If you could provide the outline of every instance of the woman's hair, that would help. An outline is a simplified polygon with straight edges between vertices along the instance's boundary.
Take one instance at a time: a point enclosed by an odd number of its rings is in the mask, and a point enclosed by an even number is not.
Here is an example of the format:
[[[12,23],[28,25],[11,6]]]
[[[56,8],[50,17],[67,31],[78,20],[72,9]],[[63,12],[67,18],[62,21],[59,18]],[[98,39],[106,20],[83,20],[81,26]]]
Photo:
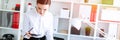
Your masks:
[[[44,5],[49,4],[50,5],[51,4],[51,0],[37,0],[37,5],[38,3],[41,4],[46,4]]]

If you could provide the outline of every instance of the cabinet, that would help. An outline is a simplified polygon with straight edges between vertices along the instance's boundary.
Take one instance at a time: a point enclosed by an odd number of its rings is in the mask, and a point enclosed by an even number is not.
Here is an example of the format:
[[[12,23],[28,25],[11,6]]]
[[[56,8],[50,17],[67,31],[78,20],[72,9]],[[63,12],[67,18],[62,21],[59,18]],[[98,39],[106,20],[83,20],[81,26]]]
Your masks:
[[[22,21],[22,14],[24,10],[23,9],[23,5],[25,5],[21,3],[24,3],[24,0],[0,0],[0,39],[2,39],[4,34],[13,34],[14,36],[14,38],[12,39],[16,40],[20,40],[20,36],[21,34],[20,30]]]
[[[107,0],[109,1],[105,0],[52,0],[52,5],[51,3],[50,11],[53,13],[54,17],[54,36],[56,37],[63,38],[65,40],[120,40],[119,29],[119,23],[120,25],[119,21],[120,22],[118,14],[119,16],[120,14],[120,7],[118,2],[120,2],[119,0]],[[79,27],[76,26],[76,30],[75,27],[74,29],[71,21],[72,20],[77,18],[78,19],[76,23],[80,21],[80,24],[78,25]],[[89,31],[90,29],[90,34],[87,36],[85,31],[87,26],[91,27],[90,28]],[[64,10],[66,9],[64,9],[62,13],[61,10],[62,9],[64,8],[67,8],[69,10],[69,14],[65,12],[68,12]],[[61,15],[67,15],[65,16],[69,15],[68,18],[61,17]],[[70,33],[74,31],[76,33]],[[63,14],[64,11],[64,13],[65,13],[67,14]]]

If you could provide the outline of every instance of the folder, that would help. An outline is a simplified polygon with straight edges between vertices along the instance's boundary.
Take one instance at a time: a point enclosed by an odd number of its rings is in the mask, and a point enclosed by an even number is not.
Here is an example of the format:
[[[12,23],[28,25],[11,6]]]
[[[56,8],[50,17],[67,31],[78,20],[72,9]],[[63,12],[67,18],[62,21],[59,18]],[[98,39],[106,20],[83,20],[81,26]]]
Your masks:
[[[91,13],[90,17],[90,21],[93,22],[95,22],[96,18],[97,9],[97,5],[92,5]]]
[[[20,13],[18,12],[13,12],[12,23],[12,28],[18,29],[19,27],[19,21]]]

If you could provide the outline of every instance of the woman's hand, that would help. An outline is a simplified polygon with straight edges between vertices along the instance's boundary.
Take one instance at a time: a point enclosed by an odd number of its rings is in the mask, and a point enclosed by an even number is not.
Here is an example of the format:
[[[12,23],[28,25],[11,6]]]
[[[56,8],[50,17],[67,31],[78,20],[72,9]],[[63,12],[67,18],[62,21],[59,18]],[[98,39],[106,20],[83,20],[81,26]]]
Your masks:
[[[30,33],[31,32],[27,32],[26,34],[28,37],[28,38],[32,37]]]

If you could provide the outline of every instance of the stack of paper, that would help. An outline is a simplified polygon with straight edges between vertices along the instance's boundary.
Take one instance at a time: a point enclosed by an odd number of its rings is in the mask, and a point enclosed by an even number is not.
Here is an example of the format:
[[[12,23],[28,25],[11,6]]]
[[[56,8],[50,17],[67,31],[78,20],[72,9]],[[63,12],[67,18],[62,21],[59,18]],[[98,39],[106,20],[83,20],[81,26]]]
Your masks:
[[[70,12],[67,8],[63,8],[62,10],[61,8],[60,17],[61,18],[69,18],[69,14]]]

